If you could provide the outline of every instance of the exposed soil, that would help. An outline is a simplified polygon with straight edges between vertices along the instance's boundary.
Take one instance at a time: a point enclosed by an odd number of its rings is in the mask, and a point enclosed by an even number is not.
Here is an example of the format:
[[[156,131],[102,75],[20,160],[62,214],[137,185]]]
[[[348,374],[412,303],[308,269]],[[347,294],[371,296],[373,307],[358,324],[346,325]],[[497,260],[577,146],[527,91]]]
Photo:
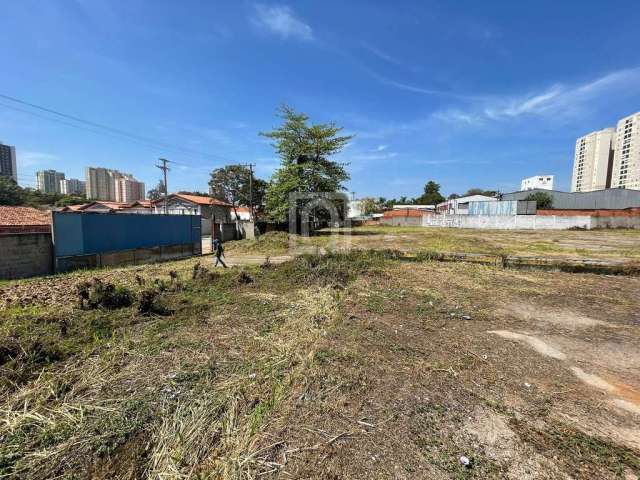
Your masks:
[[[27,303],[0,310],[3,333],[21,340],[46,333],[49,342],[59,334],[55,313],[60,308],[70,320],[69,332],[60,337],[66,354],[46,362],[20,386],[8,386],[0,399],[4,445],[0,447],[0,468],[18,478],[45,478],[57,475],[81,478],[208,478],[439,479],[458,478],[555,479],[632,478],[640,473],[640,278],[507,269],[460,263],[408,262],[356,255],[301,259],[284,264],[246,267],[242,274],[252,280],[244,283],[239,269],[229,269],[218,276],[190,280],[195,259],[146,268],[132,267],[105,272],[134,289],[137,275],[149,279],[175,269],[180,286],[165,295],[172,316],[141,316],[133,306],[114,311],[83,312],[73,306],[73,283],[92,273],[5,284],[2,291],[16,299],[25,288],[48,287],[56,294],[32,296]],[[76,340],[83,348],[69,342],[79,327],[90,329]],[[10,363],[20,349],[7,350]],[[20,322],[31,322],[24,332]]]

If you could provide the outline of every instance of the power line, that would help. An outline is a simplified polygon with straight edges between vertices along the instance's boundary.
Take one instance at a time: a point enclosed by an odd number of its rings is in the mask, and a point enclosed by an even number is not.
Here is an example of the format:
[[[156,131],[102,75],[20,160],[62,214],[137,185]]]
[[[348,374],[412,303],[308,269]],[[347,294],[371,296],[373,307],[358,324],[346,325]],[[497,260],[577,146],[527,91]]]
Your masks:
[[[55,121],[70,126],[90,131],[97,134],[106,134],[112,137],[118,135],[132,141],[157,148],[170,149],[192,157],[208,157],[229,162],[233,162],[233,160],[217,155],[206,153],[160,141],[128,132],[124,130],[68,114],[7,95],[0,93],[0,98],[33,108],[92,127],[91,129],[58,119],[39,115],[28,110],[21,109],[2,103],[0,105],[5,107],[52,121]],[[95,130],[97,128],[102,130]]]

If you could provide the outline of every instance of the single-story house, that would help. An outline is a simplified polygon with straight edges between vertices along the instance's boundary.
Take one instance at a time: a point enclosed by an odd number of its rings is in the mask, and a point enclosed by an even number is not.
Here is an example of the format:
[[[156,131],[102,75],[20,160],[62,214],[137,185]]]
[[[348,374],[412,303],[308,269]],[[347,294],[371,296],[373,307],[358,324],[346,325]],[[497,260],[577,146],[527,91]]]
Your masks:
[[[78,205],[72,205],[61,208],[59,211],[64,212],[71,212],[108,213],[124,213],[147,214],[153,213],[151,206],[151,202],[147,200],[136,201],[129,203],[124,203],[98,200],[86,204]]]
[[[408,209],[428,212],[429,211],[433,212],[436,208],[435,205],[422,205],[412,204],[409,204],[405,205],[393,205],[392,210],[406,210]]]
[[[21,233],[50,233],[51,229],[51,212],[30,207],[18,206],[0,206],[0,234]]]
[[[243,221],[247,221],[251,220],[251,214],[250,209],[249,207],[241,206],[237,206],[234,212],[233,206],[231,209],[231,218],[234,222],[236,219],[236,214],[235,214],[237,211],[237,219]]]
[[[468,214],[469,210],[469,203],[474,202],[497,201],[496,198],[483,195],[472,195],[468,196],[448,200],[437,205],[436,208],[437,213],[454,214]]]
[[[232,221],[232,206],[228,203],[211,197],[183,194],[172,194],[167,197],[167,214],[190,215],[201,215],[202,219],[202,235],[211,235],[211,223],[228,223]],[[165,210],[164,198],[152,201],[152,209],[154,214],[163,214]]]

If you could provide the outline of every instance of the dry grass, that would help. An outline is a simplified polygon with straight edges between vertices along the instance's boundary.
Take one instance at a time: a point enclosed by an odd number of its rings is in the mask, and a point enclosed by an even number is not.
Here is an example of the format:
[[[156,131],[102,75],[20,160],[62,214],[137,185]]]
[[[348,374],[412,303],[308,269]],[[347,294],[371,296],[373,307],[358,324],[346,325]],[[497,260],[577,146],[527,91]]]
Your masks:
[[[344,255],[308,256],[280,265],[243,269],[251,283],[240,282],[240,269],[220,270],[220,276],[191,278],[195,259],[142,268],[132,267],[3,284],[4,291],[18,300],[29,289],[44,287],[55,293],[22,299],[0,310],[0,341],[17,347],[3,353],[1,369],[13,379],[0,392],[0,478],[238,479],[277,478],[619,478],[640,471],[640,434],[637,414],[620,408],[620,399],[634,406],[640,386],[638,278],[510,270],[468,264],[398,261],[392,252],[354,252]],[[113,279],[136,293],[145,288],[136,277],[169,279],[168,271],[177,271],[177,285],[161,294],[171,316],[141,315],[135,305],[115,310],[79,310],[67,290],[77,282],[97,275]],[[544,356],[524,342],[493,335],[494,329],[531,337],[562,352],[564,360]],[[572,367],[607,380],[613,389],[603,392],[577,378]],[[473,468],[465,468],[457,461],[462,454],[472,459]]]
[[[379,249],[386,248],[412,252],[427,251],[529,255],[560,256],[582,258],[619,258],[640,261],[640,230],[549,231],[541,231],[523,230],[519,231],[409,227],[395,227],[379,226],[377,227],[356,227],[352,229],[351,243],[354,247]],[[337,230],[326,230],[331,233]]]

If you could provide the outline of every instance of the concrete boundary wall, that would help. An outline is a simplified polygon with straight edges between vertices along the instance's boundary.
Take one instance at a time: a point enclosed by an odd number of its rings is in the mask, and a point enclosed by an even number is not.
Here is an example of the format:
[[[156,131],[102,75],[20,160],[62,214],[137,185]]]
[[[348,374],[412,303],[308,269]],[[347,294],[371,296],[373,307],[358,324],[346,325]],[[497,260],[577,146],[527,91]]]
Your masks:
[[[505,216],[440,214],[442,215],[425,215],[422,219],[422,226],[429,227],[469,228],[484,229],[547,229],[558,230],[576,228],[586,229],[605,228],[623,228],[640,229],[640,216],[629,217],[609,216],[589,216],[517,215]]]
[[[423,217],[422,226],[431,227],[469,228],[484,229],[564,229],[577,228],[592,229],[592,217],[588,216],[552,216],[518,215],[504,216],[494,215],[444,215],[426,216]]]
[[[53,264],[52,260],[53,250],[50,233],[13,233],[0,235],[0,279],[15,279],[43,275],[47,275],[53,273]]]
[[[382,217],[379,222],[379,223],[383,225],[394,226],[421,226],[422,220],[420,216],[393,216],[391,217]]]
[[[56,257],[55,262],[55,268],[56,272],[64,272],[73,270],[125,265],[130,265],[152,263],[189,257],[202,254],[202,249],[201,242],[190,244],[183,244],[146,248],[142,248],[92,254]]]
[[[640,216],[593,216],[591,221],[592,227],[590,228],[619,228],[640,229]]]

